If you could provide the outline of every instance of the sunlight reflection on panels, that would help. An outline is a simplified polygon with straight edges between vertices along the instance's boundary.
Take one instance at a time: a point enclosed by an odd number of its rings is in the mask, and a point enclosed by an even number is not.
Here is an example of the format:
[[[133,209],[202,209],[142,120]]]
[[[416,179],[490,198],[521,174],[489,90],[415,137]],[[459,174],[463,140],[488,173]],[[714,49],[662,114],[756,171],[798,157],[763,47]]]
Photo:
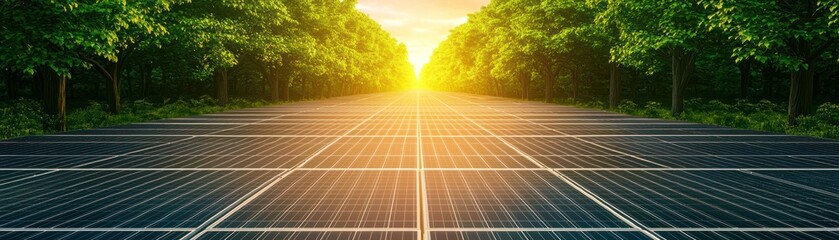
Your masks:
[[[322,168],[326,169],[331,168],[403,168],[411,169],[417,167],[417,158],[415,154],[410,154],[408,155],[320,155],[315,157],[301,167],[304,168]]]
[[[519,155],[515,150],[493,137],[439,137],[431,138],[425,137],[423,140],[423,147],[422,151],[424,155],[485,155],[489,156],[494,155]]]
[[[528,155],[614,155],[618,153],[594,145],[577,140],[566,138],[505,138],[505,140]]]
[[[623,228],[628,226],[570,186],[564,183],[557,177],[546,171],[426,171],[429,219],[432,228]]]
[[[291,137],[269,138],[223,138],[201,137],[154,148],[147,150],[134,153],[133,155],[243,155],[276,155],[280,156],[289,155],[309,155],[314,153],[331,142],[334,138],[319,137],[315,138],[311,137]]]
[[[292,173],[220,224],[218,228],[395,228],[413,228],[417,226],[416,171],[348,171],[344,170],[324,171],[301,171]]]
[[[427,168],[539,168],[539,166],[523,156],[482,155],[423,155],[424,166]]]
[[[417,140],[416,137],[395,137],[391,138],[387,137],[344,137],[325,149],[320,155],[325,156],[361,155],[416,155]]]
[[[82,168],[268,168],[289,168],[301,164],[309,155],[172,155],[152,155],[130,156],[121,156],[105,160],[82,166]]]
[[[324,240],[363,240],[386,239],[399,239],[410,240],[417,239],[417,232],[393,231],[388,231],[366,232],[361,230],[359,231],[346,231],[324,232],[303,231],[285,232],[270,232],[248,231],[226,232],[215,231],[207,233],[199,238],[201,240],[218,240],[241,239],[266,240],[307,240],[311,239]]]

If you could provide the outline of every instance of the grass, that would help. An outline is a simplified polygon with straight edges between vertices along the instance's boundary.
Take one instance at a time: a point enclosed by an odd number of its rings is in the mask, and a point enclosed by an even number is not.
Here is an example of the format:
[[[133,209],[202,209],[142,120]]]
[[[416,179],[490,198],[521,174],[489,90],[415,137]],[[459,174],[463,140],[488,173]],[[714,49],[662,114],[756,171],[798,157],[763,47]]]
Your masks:
[[[577,103],[576,106],[613,111],[631,115],[653,118],[678,120],[708,124],[729,127],[774,132],[795,135],[818,137],[824,138],[839,139],[839,104],[826,103],[820,106],[813,115],[798,117],[799,126],[788,126],[786,107],[764,100],[757,102],[750,102],[743,100],[739,100],[732,103],[726,103],[716,100],[691,99],[685,102],[685,112],[678,116],[672,116],[668,107],[654,101],[647,102],[642,105],[626,100],[621,103],[616,109],[610,109],[602,102]]]
[[[256,107],[270,105],[264,101],[254,101],[239,99],[234,99],[225,106],[218,106],[213,98],[205,96],[197,99],[181,99],[172,101],[168,100],[159,104],[155,104],[142,100],[123,104],[121,113],[113,115],[106,112],[106,106],[96,102],[91,102],[86,107],[70,111],[67,115],[67,130],[77,130],[97,128],[163,119],[184,117],[244,108]],[[0,103],[0,130],[0,139],[12,138],[22,136],[46,134],[50,132],[44,131],[42,123],[47,117],[43,113],[38,102],[31,100],[22,99]]]

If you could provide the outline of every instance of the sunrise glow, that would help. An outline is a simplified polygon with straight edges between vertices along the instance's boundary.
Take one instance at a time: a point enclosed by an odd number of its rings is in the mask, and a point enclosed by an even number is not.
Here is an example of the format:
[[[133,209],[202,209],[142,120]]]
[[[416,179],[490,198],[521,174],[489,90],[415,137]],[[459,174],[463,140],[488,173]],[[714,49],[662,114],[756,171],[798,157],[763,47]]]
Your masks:
[[[477,11],[483,6],[488,4],[489,0],[448,1],[444,0],[359,0],[356,8],[360,11],[366,13],[381,24],[383,28],[389,32],[398,40],[406,44],[409,52],[409,59],[417,75],[428,61],[433,51],[448,35],[451,29],[466,22],[468,18],[467,14]]]

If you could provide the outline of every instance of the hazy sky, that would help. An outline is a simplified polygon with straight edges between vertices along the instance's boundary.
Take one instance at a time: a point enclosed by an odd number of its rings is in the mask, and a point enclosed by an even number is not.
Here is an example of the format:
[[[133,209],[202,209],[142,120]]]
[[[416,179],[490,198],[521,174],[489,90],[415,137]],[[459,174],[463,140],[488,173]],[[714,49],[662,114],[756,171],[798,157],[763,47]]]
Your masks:
[[[384,29],[388,31],[396,38],[407,45],[411,62],[414,66],[418,74],[422,66],[428,62],[430,56],[439,43],[446,38],[452,28],[466,22],[467,14],[478,11],[480,7],[488,4],[490,0],[358,0],[357,9],[368,14],[380,23]]]

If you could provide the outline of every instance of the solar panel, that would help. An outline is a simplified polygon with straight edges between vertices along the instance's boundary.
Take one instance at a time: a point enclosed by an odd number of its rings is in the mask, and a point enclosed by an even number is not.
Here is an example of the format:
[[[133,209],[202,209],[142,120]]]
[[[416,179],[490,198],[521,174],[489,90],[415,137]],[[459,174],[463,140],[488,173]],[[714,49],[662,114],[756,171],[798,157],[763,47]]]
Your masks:
[[[218,232],[212,231],[199,238],[203,240],[248,239],[260,240],[305,239],[332,240],[357,239],[401,239],[410,240],[417,239],[418,234],[416,232],[394,231],[378,231],[374,232],[364,231],[350,231],[328,232],[297,231],[291,232],[269,232],[247,231]]]
[[[97,240],[122,239],[139,240],[152,240],[175,239],[181,238],[187,234],[187,232],[182,232],[164,231],[160,232],[144,231],[4,231],[0,231],[0,239],[74,239]]]
[[[805,186],[828,191],[832,193],[839,194],[839,184],[836,184],[837,179],[839,179],[839,171],[756,171],[757,173],[769,176],[783,180],[803,185]]]
[[[58,143],[26,142],[21,143],[17,142],[0,142],[0,156],[4,155],[17,156],[50,155],[62,156],[63,155],[117,155],[139,150],[158,145],[160,143]]]
[[[588,109],[466,94],[415,91],[350,96],[105,128],[0,141],[0,239],[488,239],[738,239],[836,239],[839,226],[839,175],[839,143],[832,140],[735,129],[676,121],[643,118]]]
[[[558,181],[555,176],[546,171],[427,171],[427,176],[429,221],[432,228],[624,228],[628,226],[570,186]]]
[[[24,179],[40,175],[45,173],[47,171],[17,171],[11,170],[9,171],[0,171],[0,186],[4,185]]]
[[[433,232],[429,235],[431,239],[456,240],[477,240],[481,239],[502,240],[527,239],[534,240],[549,240],[553,239],[576,240],[590,240],[594,239],[603,240],[635,240],[652,239],[639,232],[627,231],[594,231],[590,232],[570,231],[565,231],[561,232],[555,231],[522,231],[518,232],[512,231],[492,231],[474,232],[464,231],[450,232]]]
[[[835,231],[751,231],[745,232],[743,231],[692,231],[688,232],[656,232],[657,234],[666,239],[684,239],[707,240],[752,240],[775,239],[802,240],[824,240],[839,239],[839,232]]]
[[[289,175],[250,203],[219,224],[218,228],[413,228],[417,226],[416,219],[416,171],[357,171],[335,170],[333,171],[297,171]]]
[[[0,228],[169,228],[196,227],[208,218],[256,187],[279,173],[268,171],[246,172],[236,171],[76,171],[60,171],[24,181],[0,185]]]
[[[18,169],[25,168],[68,168],[90,163],[111,157],[109,156],[88,156],[80,155],[78,156],[0,156],[0,168]]]
[[[652,228],[829,228],[839,226],[839,202],[836,197],[737,171],[651,171],[647,172],[629,171],[562,171],[571,179],[645,226]]]
[[[818,157],[796,156],[751,156],[747,155],[743,156],[686,156],[672,155],[670,156],[643,156],[649,161],[675,168],[730,168],[734,169],[741,168],[834,168],[839,166],[839,158],[835,157]]]

